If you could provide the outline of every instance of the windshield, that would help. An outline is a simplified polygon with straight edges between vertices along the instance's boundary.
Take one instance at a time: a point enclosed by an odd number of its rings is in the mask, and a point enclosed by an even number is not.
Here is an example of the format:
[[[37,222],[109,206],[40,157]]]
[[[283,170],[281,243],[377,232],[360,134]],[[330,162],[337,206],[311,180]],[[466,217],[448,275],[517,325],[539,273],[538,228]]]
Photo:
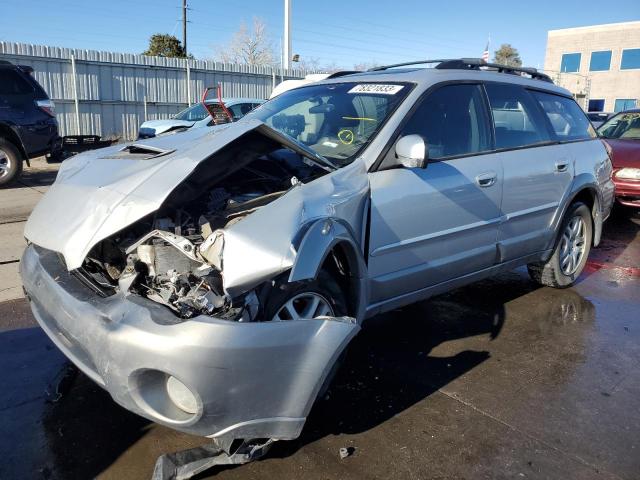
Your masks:
[[[178,113],[174,118],[175,120],[193,121],[193,122],[202,120],[208,116],[209,112],[207,111],[202,103],[198,103]]]
[[[601,137],[613,139],[640,139],[640,112],[630,112],[628,113],[620,113],[610,119],[598,128],[598,132]]]
[[[338,166],[344,166],[354,160],[359,152],[370,142],[388,117],[406,96],[410,89],[409,84],[351,83],[327,84],[307,86],[285,92],[259,107],[246,116],[260,119],[271,127],[294,138]]]

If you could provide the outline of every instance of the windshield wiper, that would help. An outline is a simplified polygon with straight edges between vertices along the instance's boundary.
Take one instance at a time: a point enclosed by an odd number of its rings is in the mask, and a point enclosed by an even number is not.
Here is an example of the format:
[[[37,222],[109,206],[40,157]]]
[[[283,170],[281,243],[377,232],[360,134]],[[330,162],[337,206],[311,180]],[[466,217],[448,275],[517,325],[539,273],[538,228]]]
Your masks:
[[[339,167],[327,158],[319,154],[309,147],[295,138],[283,132],[281,132],[294,142],[302,149],[306,152],[311,156],[312,156],[311,160],[315,160],[336,171]]]
[[[303,155],[319,167],[327,171],[333,171],[339,169],[338,166],[325,157],[319,154],[295,138],[282,131],[273,128],[263,122],[261,126],[265,128],[277,137],[291,148],[298,153]]]

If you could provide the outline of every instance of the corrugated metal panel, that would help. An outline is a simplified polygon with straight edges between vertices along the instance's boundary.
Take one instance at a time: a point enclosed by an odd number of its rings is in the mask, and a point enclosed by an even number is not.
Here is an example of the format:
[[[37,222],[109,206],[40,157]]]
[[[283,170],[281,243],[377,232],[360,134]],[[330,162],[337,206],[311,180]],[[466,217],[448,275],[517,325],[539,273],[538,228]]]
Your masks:
[[[0,42],[0,58],[16,63],[32,65],[35,77],[56,103],[56,111],[62,135],[85,134],[95,134],[107,137],[136,138],[138,125],[144,121],[144,102],[146,97],[147,107],[147,119],[167,118],[187,107],[187,60],[120,53],[66,48],[8,42]],[[197,102],[205,88],[221,83],[225,96],[267,98],[271,94],[274,71],[268,66],[247,66],[200,60],[189,60],[191,103]],[[80,119],[80,132],[77,127],[74,102],[74,85],[71,62],[71,56],[75,56]],[[302,78],[307,72],[296,70],[283,71],[283,79]],[[281,72],[276,69],[275,76],[276,84],[280,82]]]

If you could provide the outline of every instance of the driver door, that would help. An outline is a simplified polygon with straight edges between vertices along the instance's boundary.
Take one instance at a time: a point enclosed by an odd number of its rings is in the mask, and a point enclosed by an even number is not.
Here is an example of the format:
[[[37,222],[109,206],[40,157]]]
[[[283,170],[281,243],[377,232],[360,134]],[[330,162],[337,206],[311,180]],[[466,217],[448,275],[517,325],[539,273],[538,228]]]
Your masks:
[[[411,134],[420,134],[427,144],[429,161],[427,168],[392,168],[393,159],[388,156],[382,164],[384,169],[370,173],[371,197],[371,216],[368,266],[371,280],[371,301],[375,303],[398,297],[493,266],[497,260],[496,250],[498,227],[501,215],[502,171],[500,160],[491,150],[490,120],[482,87],[477,84],[451,84],[438,88],[421,101],[397,138]],[[389,152],[394,156],[395,144]]]

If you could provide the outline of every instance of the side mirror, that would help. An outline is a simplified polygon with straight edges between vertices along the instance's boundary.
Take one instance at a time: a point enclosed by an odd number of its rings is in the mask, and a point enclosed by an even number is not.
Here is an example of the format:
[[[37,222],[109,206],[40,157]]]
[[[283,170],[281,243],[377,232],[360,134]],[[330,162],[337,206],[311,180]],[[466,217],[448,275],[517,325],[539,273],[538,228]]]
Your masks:
[[[395,153],[399,164],[406,168],[425,168],[428,155],[427,145],[422,137],[416,134],[411,134],[403,137],[398,140],[395,147]]]

